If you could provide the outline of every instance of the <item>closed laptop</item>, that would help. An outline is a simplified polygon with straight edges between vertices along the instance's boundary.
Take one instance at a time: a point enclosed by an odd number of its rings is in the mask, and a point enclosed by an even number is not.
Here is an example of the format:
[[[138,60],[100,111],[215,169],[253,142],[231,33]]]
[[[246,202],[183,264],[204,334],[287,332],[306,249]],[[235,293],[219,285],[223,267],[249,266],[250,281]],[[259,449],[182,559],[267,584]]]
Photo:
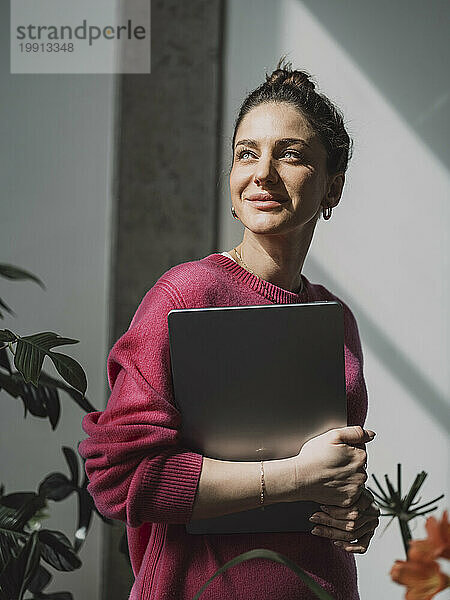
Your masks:
[[[168,318],[174,400],[182,416],[181,436],[184,446],[211,458],[224,460],[255,461],[284,458],[296,455],[307,440],[330,429],[347,425],[344,355],[344,330],[342,305],[334,300],[311,303],[182,309],[170,310]],[[307,518],[320,507],[311,501],[275,504],[256,509],[187,523],[188,533],[233,533],[299,531],[311,531],[312,525]]]

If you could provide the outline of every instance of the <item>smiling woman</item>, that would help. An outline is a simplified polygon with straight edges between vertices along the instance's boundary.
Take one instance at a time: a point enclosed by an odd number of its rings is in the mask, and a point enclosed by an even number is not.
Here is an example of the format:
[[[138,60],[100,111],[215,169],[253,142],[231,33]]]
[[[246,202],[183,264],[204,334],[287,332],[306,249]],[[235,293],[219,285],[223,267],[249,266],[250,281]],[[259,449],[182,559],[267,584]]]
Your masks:
[[[236,555],[261,546],[283,554],[306,571],[337,600],[359,600],[354,554],[366,551],[380,515],[364,485],[367,478],[365,446],[375,434],[363,428],[367,412],[367,393],[363,373],[363,357],[356,321],[349,307],[322,285],[311,283],[301,272],[321,212],[327,220],[341,198],[351,143],[339,113],[325,97],[317,93],[307,74],[280,63],[272,75],[246,99],[237,118],[233,141],[233,161],[230,173],[230,191],[233,215],[244,224],[243,242],[229,252],[213,253],[201,259],[176,265],[163,274],[143,298],[127,332],[114,344],[107,361],[111,393],[106,411],[87,414],[82,424],[89,437],[79,445],[90,482],[88,488],[102,514],[126,522],[130,555],[136,580],[130,597],[134,600],[190,600],[210,576]],[[345,366],[348,426],[331,430],[308,441],[290,458],[257,462],[215,460],[183,446],[180,435],[181,419],[173,398],[167,317],[171,309],[303,303],[338,299],[344,308]],[[236,600],[311,600],[315,597],[298,578],[282,565],[257,559],[234,567],[216,579],[202,595],[204,599],[232,598]],[[218,535],[186,533],[186,522],[253,509],[261,505],[308,500],[321,504],[321,510],[310,517],[316,526],[310,531]],[[258,397],[241,400],[257,403]],[[274,397],[274,415],[278,406]]]
[[[325,219],[329,219],[333,208],[339,203],[345,180],[345,173],[351,152],[352,142],[344,127],[342,114],[327,98],[315,91],[315,85],[306,72],[291,70],[289,64],[283,69],[281,60],[277,69],[244,102],[236,120],[232,144],[233,160],[230,175],[230,186],[233,217],[240,219],[245,227],[243,241],[235,255],[240,260],[245,252],[246,263],[254,266],[264,279],[271,278],[286,289],[298,289],[300,273],[313,235],[316,223],[322,212]]]

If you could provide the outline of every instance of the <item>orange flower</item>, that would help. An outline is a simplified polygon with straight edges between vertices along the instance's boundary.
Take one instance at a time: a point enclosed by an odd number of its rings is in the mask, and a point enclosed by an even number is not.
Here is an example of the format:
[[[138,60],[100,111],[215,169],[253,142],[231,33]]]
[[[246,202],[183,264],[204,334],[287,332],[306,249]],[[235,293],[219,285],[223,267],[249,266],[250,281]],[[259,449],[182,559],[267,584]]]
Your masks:
[[[392,568],[390,574],[393,581],[407,586],[406,600],[430,600],[439,592],[445,589],[450,585],[450,581],[449,577],[441,572],[438,563],[434,562],[422,562],[404,561],[396,560]]]
[[[426,527],[428,538],[424,540],[414,540],[409,543],[408,559],[414,561],[432,561],[438,557],[450,559],[450,525],[448,519],[448,511],[445,510],[439,523],[434,517],[429,517],[426,522]]]

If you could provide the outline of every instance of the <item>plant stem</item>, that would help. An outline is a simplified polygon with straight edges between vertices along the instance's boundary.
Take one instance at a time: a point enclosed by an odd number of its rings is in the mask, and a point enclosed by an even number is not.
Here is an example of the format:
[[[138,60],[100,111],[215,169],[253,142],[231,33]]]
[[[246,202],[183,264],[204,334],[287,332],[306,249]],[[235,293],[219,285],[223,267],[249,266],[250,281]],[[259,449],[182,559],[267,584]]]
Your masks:
[[[403,519],[401,513],[398,517],[401,534],[405,552],[406,556],[406,558],[408,557],[408,553],[409,543],[411,541],[412,537],[410,529],[408,523]]]

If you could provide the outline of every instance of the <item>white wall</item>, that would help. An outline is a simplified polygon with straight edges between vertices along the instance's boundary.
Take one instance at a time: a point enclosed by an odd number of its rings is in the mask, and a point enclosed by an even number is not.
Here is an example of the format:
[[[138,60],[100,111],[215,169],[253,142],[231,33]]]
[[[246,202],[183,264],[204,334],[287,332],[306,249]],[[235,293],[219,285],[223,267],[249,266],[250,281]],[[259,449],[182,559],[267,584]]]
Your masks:
[[[449,482],[448,455],[450,338],[448,312],[450,301],[449,254],[449,176],[441,150],[443,138],[448,139],[444,114],[448,109],[448,93],[445,88],[445,57],[441,54],[445,17],[450,8],[439,1],[427,3],[426,10],[434,28],[427,27],[425,39],[411,34],[421,29],[425,4],[416,2],[363,4],[355,0],[343,3],[290,0],[229,0],[227,18],[223,133],[222,198],[219,248],[228,250],[242,240],[242,227],[231,218],[227,173],[233,121],[243,97],[263,81],[265,71],[272,72],[280,56],[287,53],[294,66],[314,74],[321,90],[342,107],[350,133],[355,139],[355,148],[340,206],[335,209],[330,221],[319,221],[304,271],[311,281],[322,283],[343,298],[353,309],[359,325],[365,358],[365,373],[369,394],[368,426],[378,433],[370,449],[368,472],[383,478],[385,472],[395,478],[397,462],[402,462],[406,486],[422,469],[430,473],[420,493],[424,502],[446,492],[435,515],[440,515],[448,504]],[[394,560],[404,558],[399,528],[395,523],[381,536],[389,518],[382,519],[367,555],[357,556],[361,596],[364,600],[403,599],[404,588],[392,583],[388,574]],[[413,537],[425,537],[424,516],[413,525]],[[419,82],[426,83],[428,89],[411,96]],[[320,20],[306,5],[320,9]]]
[[[22,267],[38,275],[47,284],[46,292],[31,282],[12,282],[2,279],[0,295],[17,313],[17,318],[7,317],[0,326],[24,335],[49,330],[81,341],[78,345],[61,347],[60,351],[71,355],[84,366],[88,379],[87,397],[99,409],[104,407],[106,388],[105,362],[107,351],[109,250],[111,234],[113,125],[115,98],[115,78],[108,75],[10,75],[9,70],[9,22],[8,3],[0,4],[1,41],[0,106],[0,167],[2,186],[0,206],[0,261]],[[48,421],[29,416],[24,420],[22,403],[0,391],[1,412],[0,429],[1,481],[6,485],[6,493],[23,490],[34,490],[45,475],[53,471],[68,472],[60,446],[67,445],[75,449],[77,442],[86,436],[81,428],[82,410],[63,393],[60,426],[52,432]],[[77,599],[96,600],[100,597],[101,557],[100,520],[94,515],[92,528],[80,556],[83,562],[81,570],[57,575],[47,591],[70,590]],[[73,498],[60,503],[50,503],[52,519],[43,523],[45,527],[64,531],[71,539],[76,526],[76,502]],[[52,368],[43,364],[50,373]]]

